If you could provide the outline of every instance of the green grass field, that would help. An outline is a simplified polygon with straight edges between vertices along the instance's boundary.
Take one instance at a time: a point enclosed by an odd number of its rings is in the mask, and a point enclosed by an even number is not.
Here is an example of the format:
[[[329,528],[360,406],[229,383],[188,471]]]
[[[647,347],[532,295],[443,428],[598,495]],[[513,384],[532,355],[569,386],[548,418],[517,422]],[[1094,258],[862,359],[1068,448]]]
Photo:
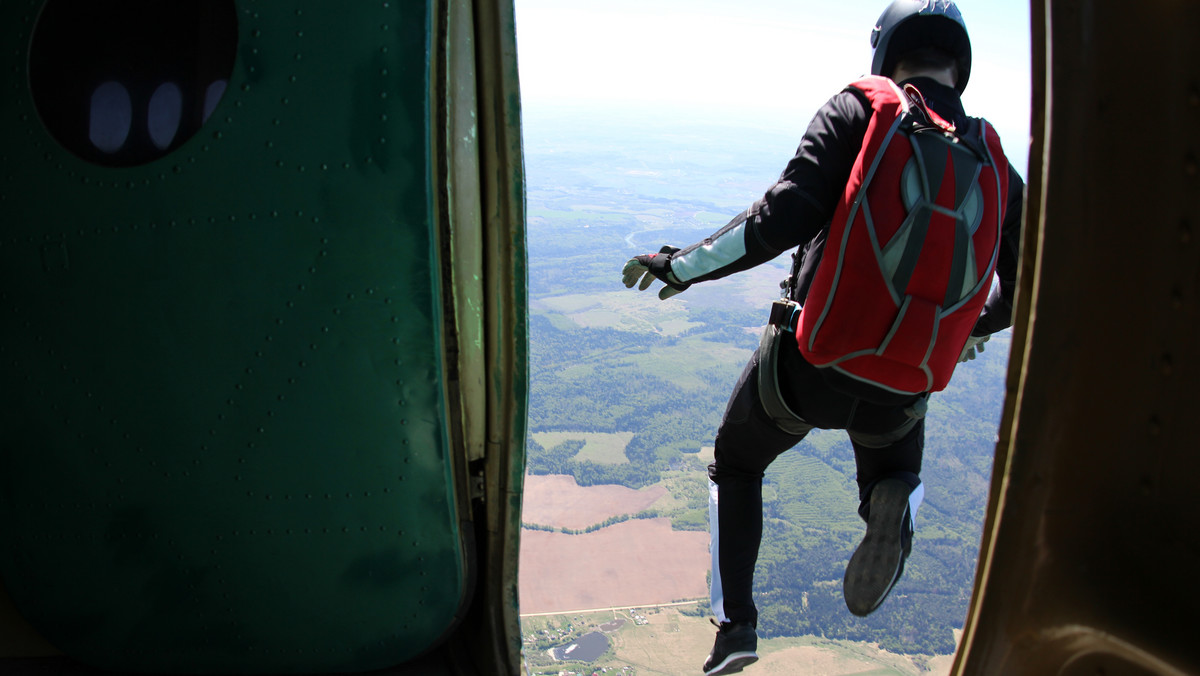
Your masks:
[[[773,500],[780,516],[794,526],[832,530],[856,530],[860,528],[857,514],[858,500],[856,485],[827,464],[805,452],[802,446],[780,456],[767,471],[767,479],[774,489]]]
[[[633,437],[633,433],[542,432],[533,434],[534,439],[545,448],[552,448],[566,441],[576,440],[584,442],[584,446],[575,456],[576,460],[593,462],[599,464],[624,464],[629,462],[625,454],[625,448]]]

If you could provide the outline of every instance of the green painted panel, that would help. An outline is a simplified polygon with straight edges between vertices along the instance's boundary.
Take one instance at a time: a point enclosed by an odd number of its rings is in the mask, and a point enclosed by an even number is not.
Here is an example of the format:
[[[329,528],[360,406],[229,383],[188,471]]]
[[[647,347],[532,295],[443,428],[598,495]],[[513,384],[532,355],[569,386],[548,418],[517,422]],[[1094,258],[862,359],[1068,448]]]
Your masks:
[[[425,649],[451,626],[464,601],[467,555],[460,538],[442,386],[441,322],[429,175],[430,3],[429,2],[236,2],[236,54],[224,96],[196,135],[136,166],[107,168],[65,150],[42,122],[30,90],[29,48],[41,1],[0,4],[0,312],[5,318],[0,349],[0,429],[0,574],[20,612],[62,651],[92,665],[119,670],[224,673],[289,673],[369,670],[397,664]],[[134,134],[147,123],[152,86],[129,84]],[[64,43],[61,58],[86,58]],[[57,83],[32,82],[52,94]]]

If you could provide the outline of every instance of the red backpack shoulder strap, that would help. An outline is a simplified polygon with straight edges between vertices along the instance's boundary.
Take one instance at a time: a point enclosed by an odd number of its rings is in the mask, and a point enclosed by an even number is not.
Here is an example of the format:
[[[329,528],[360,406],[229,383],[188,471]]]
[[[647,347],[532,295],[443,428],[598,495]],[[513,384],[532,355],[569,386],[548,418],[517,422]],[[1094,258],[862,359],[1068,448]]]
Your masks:
[[[872,75],[863,77],[849,84],[846,89],[854,89],[866,95],[875,110],[879,110],[881,106],[900,103],[907,109],[908,104],[903,92],[891,79],[881,76]]]
[[[923,95],[917,87],[911,84],[906,84],[902,87],[890,79],[882,76],[866,76],[850,84],[849,87],[856,89],[865,94],[875,110],[879,112],[886,106],[899,104],[903,112],[908,112],[930,125],[939,127],[953,134],[956,130],[954,125],[940,116],[928,106]]]

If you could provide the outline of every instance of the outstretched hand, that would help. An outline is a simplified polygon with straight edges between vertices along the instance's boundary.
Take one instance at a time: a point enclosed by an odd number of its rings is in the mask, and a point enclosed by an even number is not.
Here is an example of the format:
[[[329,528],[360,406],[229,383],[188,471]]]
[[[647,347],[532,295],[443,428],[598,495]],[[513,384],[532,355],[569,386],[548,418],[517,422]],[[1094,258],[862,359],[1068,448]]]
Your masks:
[[[978,354],[984,352],[984,343],[990,339],[990,334],[982,336],[970,336],[966,343],[958,361],[960,363],[975,359]]]
[[[681,249],[667,245],[662,247],[658,253],[638,255],[626,262],[622,271],[622,280],[627,288],[632,288],[636,283],[639,290],[647,290],[656,279],[661,279],[665,285],[658,293],[660,300],[665,300],[685,290],[689,285],[679,283],[670,272],[668,267],[669,255]]]

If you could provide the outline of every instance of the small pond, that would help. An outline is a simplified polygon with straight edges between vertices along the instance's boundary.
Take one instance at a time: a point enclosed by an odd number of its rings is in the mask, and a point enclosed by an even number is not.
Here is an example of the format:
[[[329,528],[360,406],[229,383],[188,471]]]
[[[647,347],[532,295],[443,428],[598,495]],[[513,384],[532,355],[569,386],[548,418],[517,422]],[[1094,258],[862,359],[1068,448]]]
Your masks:
[[[587,662],[591,662],[599,658],[608,650],[610,640],[601,632],[591,632],[584,635],[568,644],[551,648],[549,652],[555,660],[567,660]]]

